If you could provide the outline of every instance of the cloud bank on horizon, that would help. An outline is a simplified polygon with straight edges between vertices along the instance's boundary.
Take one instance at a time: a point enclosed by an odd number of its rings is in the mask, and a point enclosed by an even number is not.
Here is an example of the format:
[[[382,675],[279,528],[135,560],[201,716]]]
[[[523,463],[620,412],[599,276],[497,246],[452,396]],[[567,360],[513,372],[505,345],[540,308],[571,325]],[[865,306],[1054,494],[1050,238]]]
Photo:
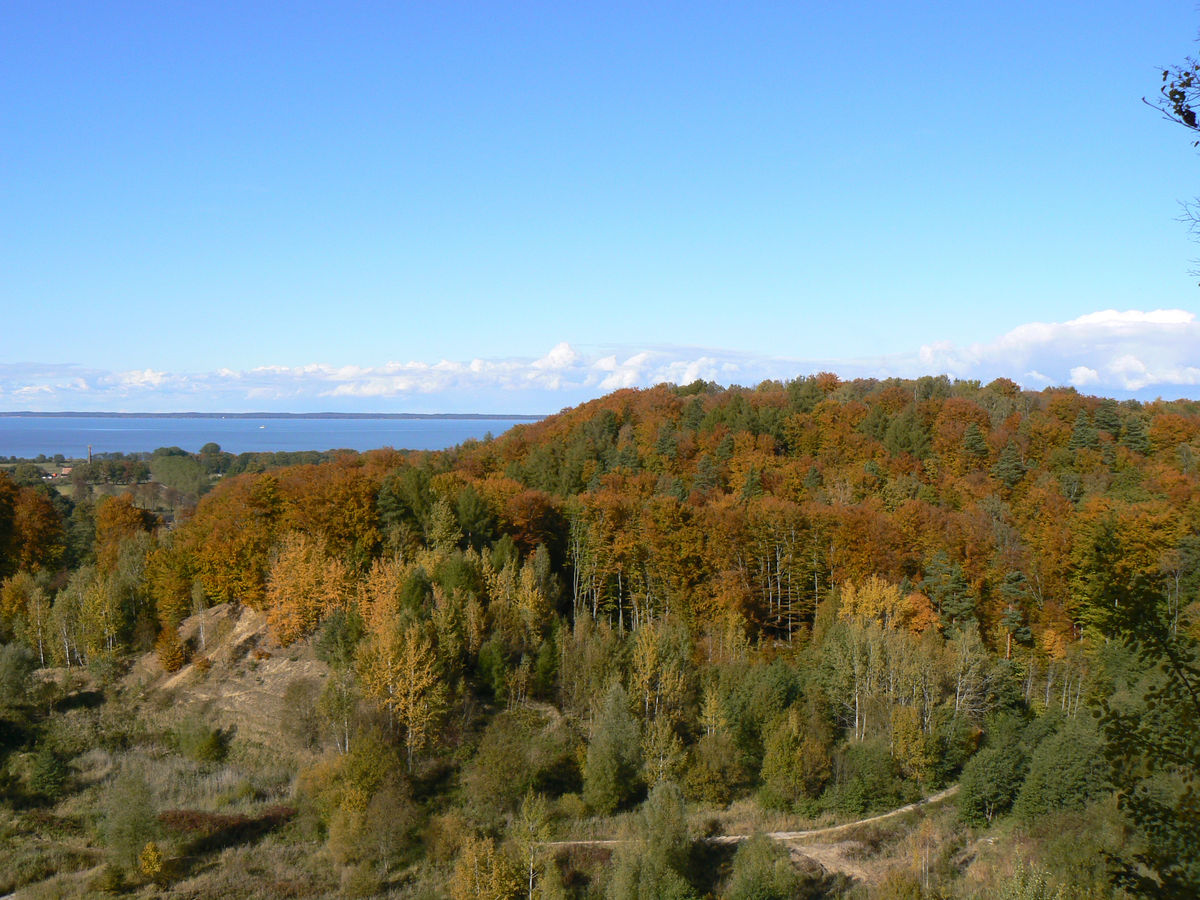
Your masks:
[[[548,413],[617,389],[700,380],[749,385],[770,379],[785,380],[820,371],[832,371],[844,378],[940,375],[984,381],[1005,376],[1030,389],[1069,384],[1087,393],[1125,397],[1200,398],[1200,321],[1186,309],[1098,311],[1062,323],[1026,323],[991,341],[964,347],[945,342],[926,345],[914,352],[862,359],[809,359],[770,357],[734,351],[678,347],[609,348],[587,352],[562,341],[539,359],[522,358],[393,362],[376,366],[314,364],[177,374],[152,370],[104,371],[68,364],[0,364],[0,409],[42,411],[217,412],[280,411]]]

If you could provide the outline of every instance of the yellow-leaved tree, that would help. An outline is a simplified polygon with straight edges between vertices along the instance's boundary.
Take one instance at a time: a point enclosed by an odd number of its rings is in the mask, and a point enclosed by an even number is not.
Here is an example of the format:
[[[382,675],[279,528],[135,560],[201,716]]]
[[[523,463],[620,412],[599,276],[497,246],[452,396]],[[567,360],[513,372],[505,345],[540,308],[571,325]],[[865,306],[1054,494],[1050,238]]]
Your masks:
[[[860,584],[850,581],[846,582],[842,585],[840,615],[845,621],[874,621],[885,627],[895,627],[903,614],[904,606],[901,592],[898,587],[872,574]]]
[[[425,746],[445,707],[446,692],[440,676],[438,659],[432,641],[420,625],[413,624],[403,629],[372,635],[359,654],[359,671],[365,695],[383,706],[403,732],[408,766],[411,772],[414,754]]]
[[[452,900],[515,900],[523,894],[522,880],[516,865],[501,849],[496,847],[492,839],[469,837],[463,847],[454,867],[449,887]]]
[[[268,621],[276,638],[285,646],[313,632],[327,614],[346,604],[348,575],[345,563],[327,553],[324,541],[291,531],[284,536],[271,564],[266,591]]]

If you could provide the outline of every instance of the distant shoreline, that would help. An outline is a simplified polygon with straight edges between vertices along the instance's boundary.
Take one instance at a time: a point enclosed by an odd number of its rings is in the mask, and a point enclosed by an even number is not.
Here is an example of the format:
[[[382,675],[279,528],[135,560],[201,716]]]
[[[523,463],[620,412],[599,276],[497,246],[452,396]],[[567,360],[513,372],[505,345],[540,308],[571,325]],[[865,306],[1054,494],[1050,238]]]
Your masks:
[[[184,419],[308,419],[411,420],[507,420],[540,421],[547,415],[529,414],[473,413],[347,413],[331,412],[297,413],[261,412],[239,413],[168,412],[97,412],[67,411],[53,412],[8,411],[0,413],[0,418],[157,418]]]

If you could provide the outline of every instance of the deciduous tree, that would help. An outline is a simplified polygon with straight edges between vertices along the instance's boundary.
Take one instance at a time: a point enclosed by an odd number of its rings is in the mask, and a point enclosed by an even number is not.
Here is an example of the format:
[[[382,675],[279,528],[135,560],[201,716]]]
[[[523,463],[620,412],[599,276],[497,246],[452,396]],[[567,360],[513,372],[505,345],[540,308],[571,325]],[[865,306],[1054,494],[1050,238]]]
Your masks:
[[[385,636],[373,635],[363,648],[359,660],[359,671],[366,695],[380,703],[393,717],[402,732],[407,755],[407,765],[411,772],[414,755],[426,745],[445,705],[445,689],[439,676],[439,667],[432,641],[421,626],[413,624],[402,630],[397,630]]]

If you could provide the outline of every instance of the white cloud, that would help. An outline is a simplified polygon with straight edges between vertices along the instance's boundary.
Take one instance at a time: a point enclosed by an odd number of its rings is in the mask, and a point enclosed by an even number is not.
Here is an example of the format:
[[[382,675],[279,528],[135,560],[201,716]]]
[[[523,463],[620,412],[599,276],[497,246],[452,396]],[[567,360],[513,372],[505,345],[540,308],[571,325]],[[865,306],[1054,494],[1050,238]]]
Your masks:
[[[23,400],[53,395],[54,391],[50,386],[44,385],[29,385],[27,386],[19,387],[12,391],[12,395]]]
[[[1061,323],[1027,323],[990,342],[975,344],[963,349],[944,343],[926,345],[919,352],[919,360],[958,377],[988,378],[1023,370],[1032,375],[1033,388],[1049,383],[1068,383],[1101,391],[1130,393],[1153,389],[1167,393],[1200,383],[1200,326],[1193,312],[1176,309],[1143,311],[1110,309],[1092,313]]]
[[[115,373],[106,379],[109,383],[128,388],[160,388],[168,381],[169,377],[166,373],[155,371],[151,369]]]
[[[560,342],[544,357],[532,363],[531,368],[542,370],[563,371],[575,365],[580,359],[579,355],[567,342]]]
[[[1070,369],[1070,382],[1077,387],[1083,387],[1090,384],[1097,384],[1100,380],[1099,374],[1096,370],[1083,366],[1077,366]]]
[[[598,381],[598,386],[603,392],[644,385],[648,382],[643,372],[650,360],[650,352],[643,351],[629,357],[622,363],[618,363],[615,356],[606,357],[595,364],[596,369],[607,374]],[[596,383],[589,379],[588,383]]]
[[[1095,393],[1145,396],[1200,396],[1200,325],[1192,312],[1176,310],[1103,310],[1060,323],[1025,323],[992,340],[962,347],[946,341],[931,342],[911,353],[868,359],[784,359],[711,348],[643,347],[607,348],[601,353],[561,342],[540,357],[425,361],[394,361],[379,365],[310,363],[298,365],[264,365],[240,371],[224,368],[208,373],[170,373],[147,368],[111,373],[64,365],[0,364],[0,396],[47,411],[69,409],[166,411],[192,409],[215,411],[275,410],[468,411],[547,412],[615,389],[702,380],[751,385],[765,379],[786,379],[827,369],[848,378],[942,374],[985,381],[1004,376],[1036,390],[1052,384],[1071,384]]]

